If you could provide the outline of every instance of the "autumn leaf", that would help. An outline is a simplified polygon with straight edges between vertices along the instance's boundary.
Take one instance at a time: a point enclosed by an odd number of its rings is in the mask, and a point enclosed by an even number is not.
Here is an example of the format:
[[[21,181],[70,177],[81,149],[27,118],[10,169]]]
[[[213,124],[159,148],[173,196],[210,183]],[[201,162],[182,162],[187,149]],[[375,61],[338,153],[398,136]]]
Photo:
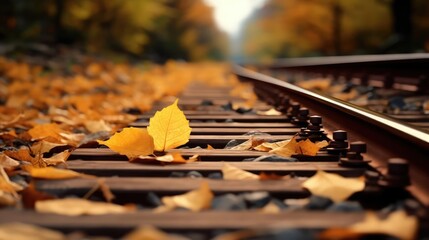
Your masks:
[[[101,131],[105,131],[109,132],[112,131],[112,127],[107,124],[104,120],[100,120],[96,121],[92,120],[93,121],[85,121],[84,124],[85,128],[91,133],[99,132]]]
[[[110,188],[106,183],[105,179],[103,178],[98,178],[94,187],[89,190],[82,198],[84,199],[88,199],[98,190],[100,190],[103,195],[103,196],[107,202],[112,202],[113,199],[115,199],[115,195],[111,192]]]
[[[0,152],[0,167],[2,167],[8,169],[14,168],[20,165],[19,162],[13,159],[2,152]]]
[[[30,148],[32,153],[35,154],[41,154],[49,152],[54,148],[59,147],[64,147],[68,146],[67,144],[63,143],[55,143],[44,140],[40,140],[42,141],[38,141],[31,146]]]
[[[26,239],[39,240],[65,240],[67,239],[65,235],[58,231],[55,231],[50,229],[32,225],[27,224],[23,223],[12,222],[0,224],[0,239],[7,239],[22,240]]]
[[[289,143],[290,139],[288,139],[286,140],[274,142],[264,142],[261,144],[253,148],[255,150],[259,151],[268,152],[272,150],[283,146]]]
[[[36,168],[31,166],[24,166],[26,167],[22,167],[34,178],[47,179],[68,179],[82,177],[86,176],[90,176],[91,175],[87,175],[76,172],[72,170],[65,169],[61,169],[53,167]]]
[[[252,136],[249,140],[247,140],[244,142],[236,146],[229,148],[231,150],[250,150],[264,143],[265,141],[265,139],[263,139],[256,137]]]
[[[212,145],[207,144],[207,148],[205,149],[209,150],[213,150],[216,149],[211,146]]]
[[[261,207],[261,212],[263,213],[272,214],[276,214],[281,212],[281,209],[273,202],[271,201],[267,204],[262,208]]]
[[[75,198],[66,198],[64,199],[57,199],[51,200],[37,201],[35,205],[35,211],[43,213],[52,213],[69,216],[92,215],[112,214],[116,214],[127,213],[131,211],[130,209],[120,205],[110,203],[100,202],[96,202],[83,199]]]
[[[42,158],[44,162],[48,165],[56,165],[60,164],[65,163],[68,158],[71,154],[71,152],[67,150],[64,151],[60,153],[56,154],[49,158]]]
[[[61,137],[60,133],[65,133],[65,131],[61,129],[59,125],[54,123],[49,123],[45,124],[37,125],[28,131],[28,132],[33,140],[37,140],[42,139],[47,137],[51,137],[59,140]]]
[[[172,210],[178,207],[185,208],[195,212],[210,208],[211,206],[214,195],[210,189],[207,182],[202,182],[199,188],[186,193],[181,195],[171,196],[162,197],[162,201],[164,205],[159,207],[160,208],[155,209],[155,212],[163,212]]]
[[[259,176],[257,175],[238,168],[229,164],[225,163],[222,168],[223,179],[228,180],[255,180],[259,179]]]
[[[304,140],[306,141],[300,141],[297,146],[297,150],[296,153],[311,156],[315,156],[319,150],[320,148],[319,146],[308,139]]]
[[[278,116],[282,115],[282,112],[277,111],[275,108],[272,108],[266,111],[257,111],[257,114],[263,116]]]
[[[0,167],[0,206],[8,206],[15,205],[19,199],[17,192],[18,191],[22,190],[21,186],[11,181],[3,168],[4,167]]]
[[[335,202],[340,202],[345,200],[353,194],[353,193],[358,192],[363,190],[365,186],[364,178],[346,178],[336,174],[329,173],[319,170],[317,173],[305,181],[302,185],[305,188],[309,190],[312,194],[329,198]]]
[[[179,146],[184,144],[188,142],[190,137],[191,129],[189,126],[189,122],[184,114],[178,107],[178,98],[172,105],[171,105],[155,113],[154,117],[150,118],[150,122],[147,130],[154,140],[155,150],[158,151],[165,151]]]
[[[135,128],[131,127],[129,128],[125,128],[120,132],[113,135],[109,140],[105,141],[98,140],[97,142],[107,146],[114,151],[127,156],[130,159],[136,158],[140,156],[145,156],[153,153],[154,147],[153,139],[148,133],[147,129]]]
[[[416,216],[411,216],[407,215],[405,211],[401,210],[390,213],[387,218],[383,219],[379,219],[375,213],[371,212],[367,212],[364,220],[351,226],[349,229],[356,233],[367,234],[385,234],[405,240],[410,239],[414,239],[416,235],[418,228],[418,220]]]
[[[285,157],[290,157],[295,154],[298,143],[295,138],[294,136],[288,143],[280,147],[274,149],[268,152],[271,153],[276,154]]]

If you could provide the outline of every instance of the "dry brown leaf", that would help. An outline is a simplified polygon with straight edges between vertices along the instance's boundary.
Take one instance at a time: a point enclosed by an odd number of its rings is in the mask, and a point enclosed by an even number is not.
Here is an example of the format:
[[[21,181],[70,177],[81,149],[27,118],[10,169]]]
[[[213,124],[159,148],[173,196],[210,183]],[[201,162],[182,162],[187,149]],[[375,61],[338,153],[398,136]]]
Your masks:
[[[61,142],[69,145],[74,146],[76,147],[80,145],[80,144],[83,140],[85,138],[85,134],[77,133],[60,133],[61,138],[62,136]]]
[[[284,140],[275,142],[265,142],[255,147],[254,146],[254,150],[266,152],[268,152],[272,150],[277,148],[282,147],[288,143],[289,143],[290,139],[286,139],[288,140]]]
[[[319,170],[318,169],[317,173],[305,181],[302,185],[305,188],[309,190],[312,194],[329,198],[335,202],[340,202],[345,200],[353,194],[353,193],[358,192],[363,190],[365,186],[364,178],[361,177],[357,178],[346,178],[341,176],[337,174],[329,173]]]
[[[375,213],[371,212],[367,212],[364,220],[351,226],[349,229],[356,233],[367,234],[386,234],[403,240],[414,239],[416,235],[418,228],[418,220],[416,216],[411,216],[407,215],[405,211],[401,210],[390,213],[388,217],[384,219],[379,219]]]
[[[157,212],[163,212],[172,210],[178,207],[185,208],[195,212],[211,208],[211,206],[214,195],[210,189],[208,183],[204,181],[201,184],[199,188],[186,193],[181,195],[162,197],[162,201],[164,205],[154,210]]]
[[[171,235],[164,232],[152,226],[144,226],[136,229],[122,238],[125,240],[186,240],[187,238],[176,236]]]
[[[24,169],[25,170],[34,178],[47,179],[67,179],[90,176],[91,175],[87,175],[76,172],[72,170],[65,169],[61,169],[53,167],[36,168],[31,166],[25,166]]]
[[[67,146],[67,144],[61,143],[55,143],[47,141],[44,139],[45,140],[38,141],[31,146],[30,148],[32,153],[35,154],[41,154],[46,153],[50,151],[54,148],[59,147],[63,147]]]
[[[110,188],[106,183],[104,178],[98,178],[95,185],[81,198],[85,199],[89,199],[97,190],[100,190],[102,192],[103,196],[107,202],[112,202],[112,201],[115,197],[115,195],[111,192]]]
[[[71,152],[67,150],[64,151],[60,153],[56,154],[53,156],[49,158],[42,158],[44,162],[48,165],[56,165],[65,163],[69,156],[70,156]]]
[[[16,160],[30,162],[32,162],[34,157],[31,156],[30,151],[28,148],[20,148],[20,149],[12,151],[4,151],[3,153],[8,156]]]
[[[316,156],[316,155],[320,148],[319,146],[308,139],[304,140],[306,141],[302,141],[298,142],[297,146],[296,153],[311,156]]]
[[[21,186],[13,182],[11,182],[8,176],[5,171],[1,166],[0,168],[0,206],[9,206],[14,205],[18,202],[19,198],[19,196],[16,192],[22,190]]]
[[[199,155],[197,154],[194,155],[188,158],[187,163],[190,163],[195,162],[199,160]]]
[[[153,138],[156,151],[165,151],[182,145],[188,142],[190,137],[191,130],[192,130],[189,126],[189,122],[183,112],[179,109],[178,104],[178,98],[172,105],[171,105],[161,110],[156,112],[155,114],[150,120],[149,126],[147,128],[148,132]]]
[[[83,199],[75,198],[66,198],[64,199],[58,199],[41,201],[37,201],[35,205],[35,211],[43,213],[53,213],[57,214],[70,216],[91,215],[116,214],[127,213],[131,211],[130,209],[123,206],[110,203],[98,202],[91,201]]]
[[[268,152],[271,153],[276,154],[285,157],[290,157],[296,153],[296,150],[298,143],[295,138],[294,136],[291,140],[284,145],[280,147],[274,149]]]
[[[19,162],[13,159],[2,152],[0,152],[0,167],[2,167],[8,169],[12,169],[20,165]]]
[[[110,132],[112,131],[112,127],[107,124],[104,120],[100,120],[96,121],[92,120],[94,121],[85,121],[84,124],[85,128],[91,133],[93,133],[102,131],[106,131]]]
[[[205,149],[209,150],[213,150],[216,149],[211,146],[212,145],[207,144],[207,148]]]
[[[231,150],[250,150],[264,143],[265,141],[266,140],[258,137],[256,137],[252,136],[250,139],[236,146],[229,148]]]
[[[114,151],[127,156],[130,159],[136,158],[140,156],[145,156],[153,153],[154,147],[154,143],[152,138],[146,129],[136,128],[131,127],[129,128],[125,128],[120,132],[113,135],[109,140],[105,141],[98,140],[97,142],[107,146]]]
[[[222,168],[223,178],[223,179],[228,180],[258,180],[259,178],[259,176],[257,175],[238,168],[229,164],[225,163]]]
[[[47,228],[44,228],[37,226],[21,223],[10,222],[12,223],[5,223],[0,225],[0,239],[3,240],[9,239],[18,240],[30,240],[28,239],[35,240],[65,240],[67,239],[61,232],[52,230]]]
[[[279,116],[283,114],[283,113],[278,111],[274,108],[272,108],[266,111],[257,111],[257,114],[263,116]]]

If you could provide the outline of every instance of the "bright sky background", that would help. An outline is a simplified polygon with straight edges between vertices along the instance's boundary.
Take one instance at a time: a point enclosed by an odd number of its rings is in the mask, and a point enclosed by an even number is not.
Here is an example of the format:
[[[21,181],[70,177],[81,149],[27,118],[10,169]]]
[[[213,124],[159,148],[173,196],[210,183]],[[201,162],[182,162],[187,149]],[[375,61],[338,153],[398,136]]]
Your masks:
[[[232,36],[233,36],[239,33],[241,23],[257,8],[261,6],[265,0],[205,0],[208,4],[214,7],[214,16],[217,23],[220,28],[225,31]]]

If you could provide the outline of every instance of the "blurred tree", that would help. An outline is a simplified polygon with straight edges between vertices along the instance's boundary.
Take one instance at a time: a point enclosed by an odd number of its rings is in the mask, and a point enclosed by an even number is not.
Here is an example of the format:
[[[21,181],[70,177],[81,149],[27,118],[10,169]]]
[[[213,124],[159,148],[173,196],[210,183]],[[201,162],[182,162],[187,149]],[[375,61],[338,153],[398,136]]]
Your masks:
[[[268,0],[260,11],[256,12],[247,22],[244,29],[242,38],[244,55],[253,58],[266,59],[290,56],[290,57],[320,55],[328,55],[351,54],[363,51],[374,51],[390,33],[390,25],[391,19],[388,6],[378,1],[342,0]]]

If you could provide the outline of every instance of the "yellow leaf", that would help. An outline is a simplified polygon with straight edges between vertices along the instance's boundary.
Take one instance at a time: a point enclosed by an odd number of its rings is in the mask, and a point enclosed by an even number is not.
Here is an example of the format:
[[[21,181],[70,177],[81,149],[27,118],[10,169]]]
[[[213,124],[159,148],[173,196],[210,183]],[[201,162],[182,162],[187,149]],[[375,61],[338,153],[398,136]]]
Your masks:
[[[325,147],[329,145],[329,143],[325,140],[324,140],[320,142],[316,142],[316,145],[320,148],[318,149]]]
[[[64,133],[65,131],[60,128],[60,126],[54,123],[50,123],[48,124],[44,124],[38,125],[29,130],[28,132],[33,140],[36,140],[48,137],[52,137],[56,139],[61,139],[61,137],[60,133]]]
[[[120,133],[115,133],[109,140],[105,141],[98,140],[97,142],[107,146],[114,151],[127,156],[130,159],[135,158],[141,155],[145,156],[153,153],[154,147],[153,139],[148,133],[147,129],[135,128],[131,127],[129,128],[124,128]]]
[[[96,202],[83,199],[75,198],[66,198],[64,199],[57,199],[51,200],[37,201],[35,205],[35,211],[43,213],[53,213],[63,215],[71,216],[90,215],[113,214],[117,214],[130,212],[130,209],[123,206],[110,203],[100,202]]]
[[[166,233],[152,226],[142,226],[123,237],[124,240],[175,240],[184,240],[184,238],[173,236]]]
[[[165,151],[177,147],[186,143],[189,141],[190,134],[192,129],[189,126],[189,122],[184,114],[178,107],[178,98],[172,105],[171,105],[155,113],[154,117],[150,118],[150,122],[147,128],[148,132],[154,138],[155,151]]]
[[[254,150],[266,152],[268,152],[272,150],[283,146],[287,144],[290,140],[289,139],[287,140],[280,141],[274,142],[265,142],[255,147],[254,146]]]
[[[418,227],[418,219],[414,216],[409,216],[402,210],[390,213],[387,218],[383,219],[379,219],[375,213],[371,212],[367,213],[364,220],[351,226],[349,229],[356,233],[367,234],[386,234],[397,238],[406,240],[409,239],[414,239],[416,235]]]
[[[90,176],[88,175],[82,174],[74,171],[65,169],[61,169],[53,167],[36,168],[31,166],[27,166],[23,168],[29,172],[31,176],[35,178],[48,179],[65,179],[76,178],[86,176]]]
[[[4,239],[25,240],[29,239],[36,240],[66,240],[67,238],[60,232],[49,229],[27,224],[21,223],[11,222],[13,223],[5,223],[0,225],[0,239]]]
[[[300,141],[297,146],[296,153],[305,155],[314,156],[316,155],[320,148],[319,146],[308,139],[304,140],[306,141]]]
[[[65,163],[69,156],[70,156],[71,152],[67,150],[64,151],[53,156],[49,158],[43,158],[43,161],[48,165],[57,165],[63,163]]]
[[[249,150],[253,149],[253,148],[258,146],[265,142],[265,139],[263,139],[256,137],[252,136],[250,139],[236,146],[229,148],[231,150]]]
[[[317,173],[305,181],[302,185],[303,187],[308,189],[312,194],[329,198],[335,202],[340,202],[347,199],[351,195],[356,192],[362,191],[365,187],[365,183],[363,178],[345,178],[337,174],[326,173],[326,172],[319,170]]]
[[[206,209],[210,209],[214,195],[210,189],[207,182],[202,182],[199,188],[181,195],[163,197],[161,201],[165,204],[159,208],[154,211],[165,211],[171,210],[177,207],[180,207],[188,209],[192,211],[200,211]]]
[[[274,149],[268,152],[271,153],[276,154],[285,157],[290,157],[295,154],[297,145],[298,145],[297,140],[296,142],[295,137],[293,137],[288,143],[280,147]]]
[[[196,154],[192,156],[187,160],[187,163],[190,163],[195,162],[199,160],[199,156],[200,155]]]
[[[233,166],[225,163],[222,168],[223,178],[223,179],[228,180],[249,180],[247,179],[254,180],[258,180],[259,178],[259,176],[255,174],[248,172]]]
[[[258,116],[259,115],[266,116],[278,116],[282,115],[282,112],[277,111],[275,108],[272,108],[266,111],[257,111]]]

